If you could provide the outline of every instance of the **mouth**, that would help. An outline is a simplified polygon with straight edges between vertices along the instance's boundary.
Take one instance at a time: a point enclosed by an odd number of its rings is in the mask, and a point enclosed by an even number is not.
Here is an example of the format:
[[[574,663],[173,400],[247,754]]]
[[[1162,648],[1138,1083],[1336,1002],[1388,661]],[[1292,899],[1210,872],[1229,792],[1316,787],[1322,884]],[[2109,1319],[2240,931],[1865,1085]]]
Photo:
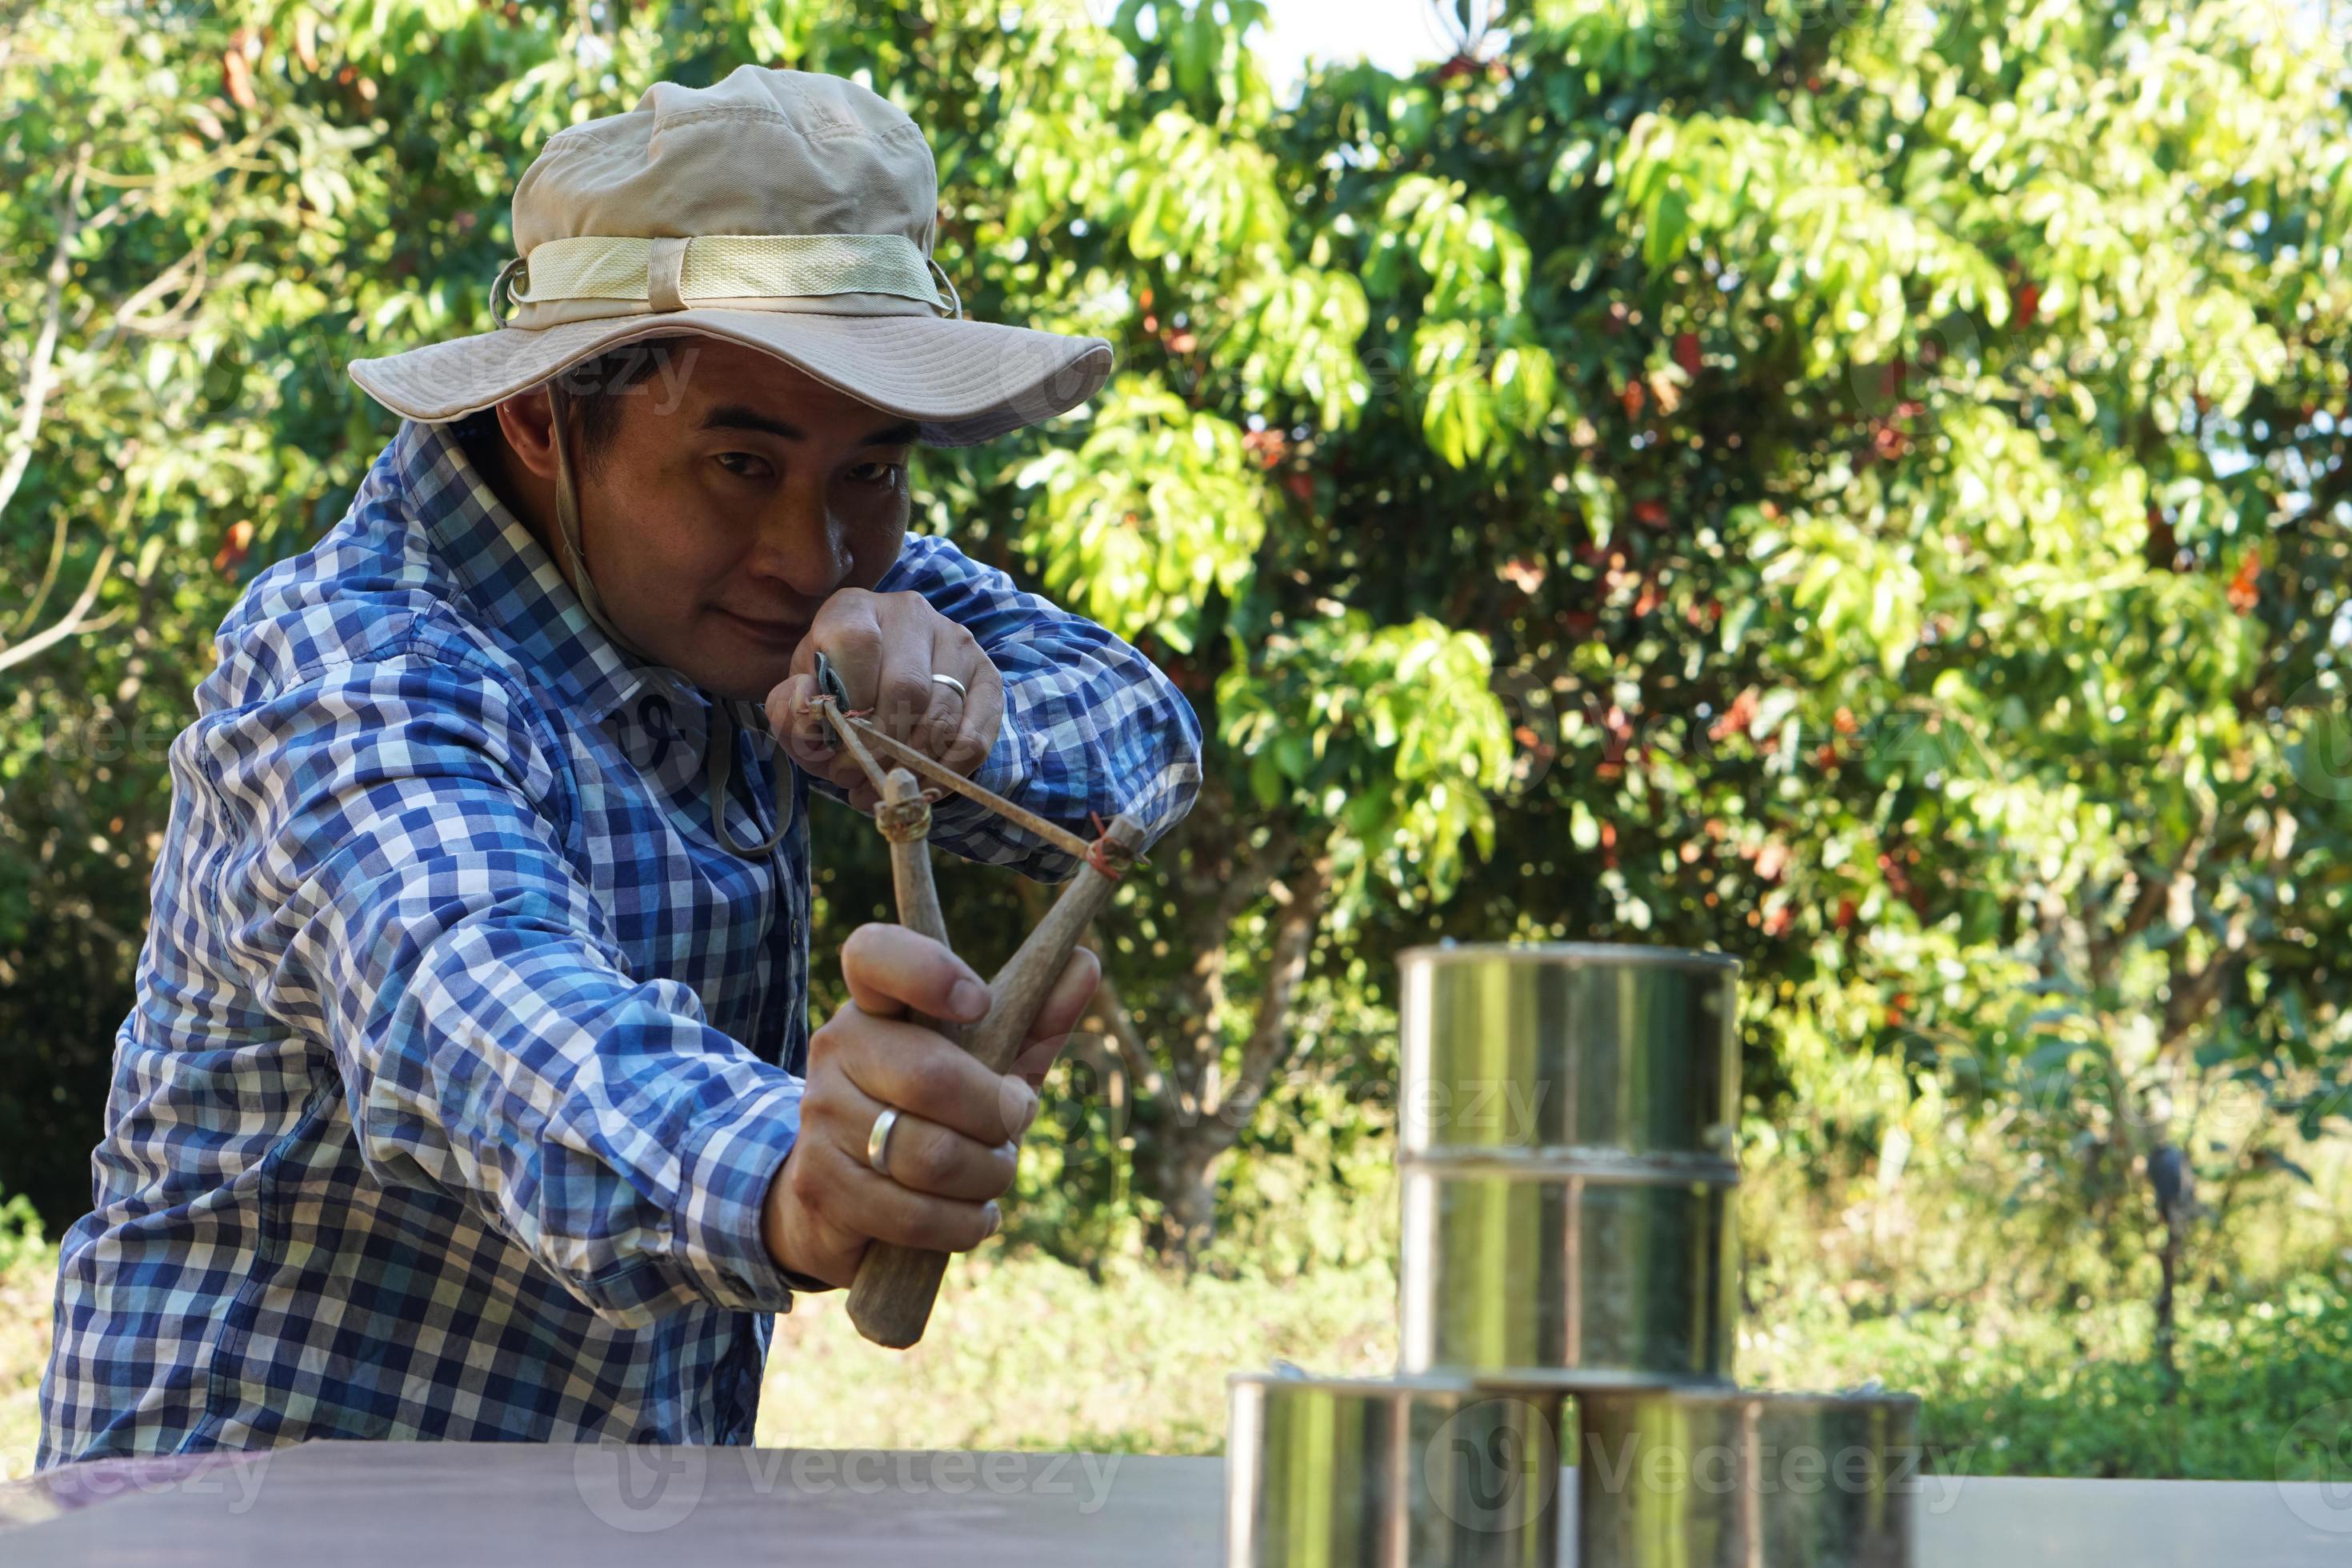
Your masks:
[[[794,647],[808,632],[806,622],[761,619],[719,608],[714,612],[745,637],[767,647],[785,650]]]

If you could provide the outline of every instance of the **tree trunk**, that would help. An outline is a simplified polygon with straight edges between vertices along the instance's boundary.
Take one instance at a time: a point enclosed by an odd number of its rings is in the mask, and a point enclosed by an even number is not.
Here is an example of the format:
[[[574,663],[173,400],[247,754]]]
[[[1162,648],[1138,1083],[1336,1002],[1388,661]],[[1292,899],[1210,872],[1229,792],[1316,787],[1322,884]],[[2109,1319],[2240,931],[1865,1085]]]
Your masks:
[[[1139,1152],[1142,1184],[1161,1205],[1148,1239],[1154,1251],[1163,1258],[1180,1259],[1190,1268],[1214,1236],[1216,1218],[1214,1170],[1234,1140],[1202,1135],[1204,1130],[1197,1125],[1158,1128]]]
[[[2160,1370],[2161,1401],[2168,1405],[2177,1402],[2181,1387],[2175,1355],[2177,1334],[2176,1285],[2188,1229],[2183,1217],[2176,1215],[2168,1222],[2165,1240],[2159,1251],[2160,1286],[2155,1303],[2154,1351]]]
[[[1268,890],[1276,907],[1262,984],[1247,1037],[1230,1078],[1223,1074],[1225,1037],[1213,1015],[1197,1017],[1182,1031],[1171,1031],[1177,1060],[1165,1079],[1170,1086],[1139,1115],[1138,1172],[1143,1190],[1160,1202],[1161,1211],[1149,1239],[1157,1253],[1193,1265],[1215,1233],[1215,1168],[1238,1140],[1290,1051],[1290,1011],[1318,933],[1328,889],[1330,858],[1318,847],[1298,865],[1277,868],[1284,879],[1269,880]],[[1198,971],[1206,995],[1223,997],[1227,952],[1220,946],[1204,950]]]

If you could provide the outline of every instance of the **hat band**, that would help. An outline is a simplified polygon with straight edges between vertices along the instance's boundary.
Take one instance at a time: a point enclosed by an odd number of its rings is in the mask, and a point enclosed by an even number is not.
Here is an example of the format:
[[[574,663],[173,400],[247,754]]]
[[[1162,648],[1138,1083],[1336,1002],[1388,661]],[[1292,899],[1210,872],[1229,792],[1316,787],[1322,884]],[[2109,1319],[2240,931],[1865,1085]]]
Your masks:
[[[914,300],[937,312],[950,310],[932,283],[932,262],[913,241],[900,235],[695,236],[685,240],[593,236],[549,240],[535,247],[520,263],[528,289],[510,292],[510,303],[527,308],[559,301],[603,300],[662,311],[686,309],[694,300],[811,298],[840,294],[884,295]],[[493,288],[493,311],[501,305]]]

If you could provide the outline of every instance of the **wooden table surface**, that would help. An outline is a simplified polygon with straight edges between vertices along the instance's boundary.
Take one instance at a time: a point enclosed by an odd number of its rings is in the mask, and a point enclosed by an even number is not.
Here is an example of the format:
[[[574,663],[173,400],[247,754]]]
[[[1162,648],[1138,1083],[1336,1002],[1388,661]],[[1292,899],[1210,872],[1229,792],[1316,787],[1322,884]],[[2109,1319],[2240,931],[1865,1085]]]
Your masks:
[[[896,1565],[944,1560],[960,1568],[1079,1563],[1118,1568],[1203,1568],[1221,1560],[1222,1461],[1116,1456],[317,1442],[266,1453],[98,1462],[0,1487],[0,1565],[167,1564],[180,1568],[286,1563],[452,1568],[490,1561],[535,1568],[800,1563]],[[2340,1568],[2352,1563],[2352,1488],[2259,1483],[1928,1479],[1918,1500],[1917,1568]]]

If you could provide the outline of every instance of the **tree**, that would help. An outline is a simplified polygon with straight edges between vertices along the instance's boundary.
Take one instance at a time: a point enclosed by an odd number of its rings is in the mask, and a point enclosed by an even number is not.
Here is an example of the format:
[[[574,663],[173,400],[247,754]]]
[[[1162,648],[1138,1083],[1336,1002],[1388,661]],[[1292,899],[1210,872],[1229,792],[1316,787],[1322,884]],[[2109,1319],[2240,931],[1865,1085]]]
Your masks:
[[[58,319],[61,377],[0,531],[11,560],[39,561],[66,522],[59,583],[100,582],[85,614],[123,618],[25,658],[5,773],[7,1022],[69,1055],[26,1078],[86,1086],[56,1129],[94,1126],[89,1026],[36,1007],[121,1012],[161,758],[131,759],[101,818],[39,727],[141,702],[168,734],[232,580],[331,521],[389,425],[337,377],[342,359],[484,326],[513,175],[550,129],[751,59],[863,75],[931,132],[944,182],[939,257],[976,315],[1100,332],[1120,346],[1121,375],[1090,411],[995,447],[927,455],[925,521],[1110,624],[1170,668],[1213,736],[1201,802],[1106,923],[1098,1100],[1072,1096],[1030,1191],[1043,1238],[1083,1257],[1132,1196],[1172,1252],[1202,1247],[1238,1150],[1283,1142],[1378,1070],[1388,954],[1429,935],[1547,934],[1725,944],[1749,961],[1750,1076],[1766,1119],[1868,1154],[1942,1105],[2001,1118],[2045,1174],[2034,1213],[2109,1220],[2117,1285],[2152,1289],[2215,1225],[2157,1213],[2144,1182],[2179,1152],[2217,1209],[2285,1158],[2271,1131],[2216,1159],[2199,1124],[2232,1089],[2259,1099],[2263,1130],[2326,1121],[2343,1062],[2344,761],[2336,640],[2347,521],[2345,29],[2333,7],[1993,0],[1931,10],[1549,0],[1514,6],[1428,72],[1322,71],[1297,104],[1276,103],[1252,60],[1256,0],[1127,0],[1103,26],[1074,8],[969,5],[569,8],[390,0],[328,18],[288,4],[164,12],[127,53],[70,13],[25,12],[6,45],[18,197],[0,204],[16,268],[0,288],[16,370],[31,365],[65,212],[81,215]],[[1947,1090],[1851,1116],[1815,1092],[1857,1056]],[[984,962],[1020,895],[979,875],[949,879],[950,921]],[[866,836],[839,831],[824,889],[835,922],[882,898]],[[115,180],[170,172],[162,215],[88,234]],[[102,521],[97,487],[134,449],[141,500]],[[184,337],[114,330],[183,302]]]
[[[1504,198],[1552,297],[1570,427],[1531,461],[1521,521],[1491,510],[1497,644],[1514,677],[1555,694],[1560,760],[1497,834],[1530,849],[1490,862],[1448,922],[1498,930],[1532,910],[1546,929],[1723,942],[1747,955],[1759,1013],[1752,1079],[1805,1090],[1857,1051],[1879,1053],[2011,1126],[2031,1184],[2016,1196],[2059,1226],[2091,1217],[2114,1239],[2115,1281],[2158,1294],[2161,1351],[2189,1227],[2153,1185],[2186,1162],[2220,1192],[2287,1171],[2277,1132],[2341,1124],[2345,805],[2340,645],[2351,473],[2344,450],[2345,28],[2336,8],[2018,4],[1847,13],[1804,7],[1540,6],[1433,118],[1468,192]],[[2228,1138],[2215,1118],[2249,1091],[2260,1113]],[[1899,1122],[1847,1129],[1872,1142],[1912,1132]],[[1599,858],[1589,896],[1557,891]],[[2021,1248],[2021,1275],[2053,1250]]]

